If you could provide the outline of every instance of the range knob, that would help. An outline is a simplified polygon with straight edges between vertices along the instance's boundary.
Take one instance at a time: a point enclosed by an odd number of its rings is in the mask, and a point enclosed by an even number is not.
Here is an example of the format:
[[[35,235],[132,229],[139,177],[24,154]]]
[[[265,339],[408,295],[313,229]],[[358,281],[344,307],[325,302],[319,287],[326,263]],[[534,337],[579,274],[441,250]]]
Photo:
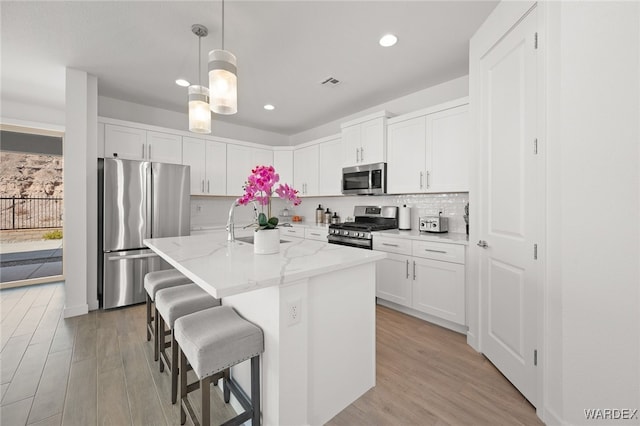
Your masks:
[[[345,230],[343,231],[343,235],[348,236],[349,235],[349,231]]]

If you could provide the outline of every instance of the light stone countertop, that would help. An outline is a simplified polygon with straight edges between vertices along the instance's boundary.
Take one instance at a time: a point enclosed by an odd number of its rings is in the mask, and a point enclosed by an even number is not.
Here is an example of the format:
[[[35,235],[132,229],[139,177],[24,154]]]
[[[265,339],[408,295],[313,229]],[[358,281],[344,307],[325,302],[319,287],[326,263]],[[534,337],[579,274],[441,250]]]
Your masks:
[[[394,229],[390,230],[372,232],[372,236],[381,236],[393,238],[407,239],[421,241],[427,241],[458,244],[468,246],[468,235],[461,233],[453,233],[449,232],[445,233],[433,233],[419,232],[419,230],[403,230]]]
[[[218,298],[239,294],[259,289],[282,284],[380,260],[386,258],[386,253],[355,248],[312,240],[295,238],[281,244],[279,253],[270,255],[254,255],[252,244],[237,241],[230,244],[226,241],[226,233],[207,233],[199,235],[152,239],[145,239],[144,243],[169,263],[212,295]]]

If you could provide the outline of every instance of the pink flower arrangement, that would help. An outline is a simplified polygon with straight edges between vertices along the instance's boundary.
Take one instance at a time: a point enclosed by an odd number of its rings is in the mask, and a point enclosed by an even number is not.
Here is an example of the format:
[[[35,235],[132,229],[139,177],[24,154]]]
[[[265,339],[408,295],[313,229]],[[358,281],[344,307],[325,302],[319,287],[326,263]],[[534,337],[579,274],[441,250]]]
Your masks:
[[[267,214],[260,213],[259,220],[259,229],[274,229],[278,222],[277,218],[271,216],[271,198],[275,192],[282,199],[292,202],[295,207],[300,204],[301,200],[298,196],[298,191],[287,184],[279,184],[274,191],[274,186],[278,183],[280,178],[273,166],[256,166],[251,172],[244,187],[244,194],[237,200],[239,205],[246,205],[250,202],[255,201],[262,206],[267,206],[268,210]]]

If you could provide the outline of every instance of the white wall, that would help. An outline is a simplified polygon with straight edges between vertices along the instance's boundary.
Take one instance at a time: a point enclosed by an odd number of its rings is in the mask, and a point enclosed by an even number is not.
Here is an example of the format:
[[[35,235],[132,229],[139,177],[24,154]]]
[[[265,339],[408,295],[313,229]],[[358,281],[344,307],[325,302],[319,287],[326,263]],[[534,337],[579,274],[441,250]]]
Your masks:
[[[188,114],[132,103],[102,96],[98,98],[98,116],[130,121],[179,130],[188,131]],[[277,133],[224,122],[214,117],[212,121],[212,135],[268,145],[288,145],[288,137]]]
[[[48,130],[63,131],[65,122],[65,110],[25,103],[3,99],[0,103],[0,121],[5,124],[9,124],[35,128],[43,128],[43,122]]]
[[[385,110],[395,115],[399,115],[436,105],[448,101],[463,97],[468,96],[469,92],[468,83],[468,76],[463,76],[419,91],[372,107],[356,113],[294,135],[289,137],[290,145],[296,145],[323,137],[333,135],[341,132],[340,124],[378,111]]]
[[[63,263],[65,278],[65,293],[66,297],[64,317],[86,314],[90,306],[97,309],[96,265],[97,235],[97,203],[95,195],[97,176],[97,79],[83,71],[67,68],[66,75],[66,128],[63,149],[65,163],[64,172],[65,192],[64,215],[64,250]]]
[[[547,306],[549,317],[562,318],[561,364],[563,388],[562,417],[569,424],[612,424],[612,420],[587,421],[583,410],[591,408],[623,408],[640,409],[640,166],[640,76],[640,2],[563,2],[551,10],[552,36],[558,38],[548,42],[557,47],[549,52],[550,69],[558,71],[560,75],[552,76],[549,90],[560,89],[561,93],[550,93],[549,109],[561,115],[549,126],[548,142],[549,214],[549,234],[559,233],[549,240],[548,287],[561,288],[561,305],[551,304]],[[637,417],[623,424],[640,424]],[[600,226],[603,220],[616,226]]]

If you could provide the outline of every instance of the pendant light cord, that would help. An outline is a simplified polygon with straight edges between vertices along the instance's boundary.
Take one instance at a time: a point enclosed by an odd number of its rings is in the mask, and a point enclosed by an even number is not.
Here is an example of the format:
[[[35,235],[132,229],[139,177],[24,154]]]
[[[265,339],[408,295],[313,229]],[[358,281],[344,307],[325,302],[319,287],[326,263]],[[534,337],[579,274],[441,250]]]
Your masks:
[[[201,40],[202,36],[199,35],[198,38],[198,85],[201,86],[202,86],[201,81]]]
[[[222,0],[222,50],[224,50],[224,0]]]

